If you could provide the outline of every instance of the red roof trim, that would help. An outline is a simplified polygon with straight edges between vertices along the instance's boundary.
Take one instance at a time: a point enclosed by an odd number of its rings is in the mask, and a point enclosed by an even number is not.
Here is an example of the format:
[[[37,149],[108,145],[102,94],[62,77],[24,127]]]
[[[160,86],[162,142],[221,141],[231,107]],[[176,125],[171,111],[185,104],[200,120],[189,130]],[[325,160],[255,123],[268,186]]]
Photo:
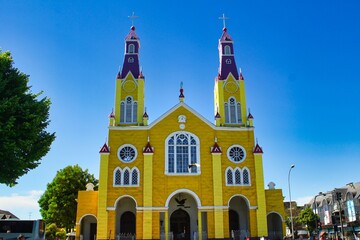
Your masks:
[[[253,153],[263,153],[263,151],[261,147],[257,144],[256,145],[254,148]]]
[[[221,149],[215,141],[213,148],[212,146],[211,151],[211,153],[222,153],[222,150]]]
[[[150,146],[150,142],[148,142],[146,146],[143,150],[143,153],[154,153],[154,151],[151,145]]]
[[[109,147],[108,147],[106,143],[105,143],[100,150],[99,153],[110,153]]]

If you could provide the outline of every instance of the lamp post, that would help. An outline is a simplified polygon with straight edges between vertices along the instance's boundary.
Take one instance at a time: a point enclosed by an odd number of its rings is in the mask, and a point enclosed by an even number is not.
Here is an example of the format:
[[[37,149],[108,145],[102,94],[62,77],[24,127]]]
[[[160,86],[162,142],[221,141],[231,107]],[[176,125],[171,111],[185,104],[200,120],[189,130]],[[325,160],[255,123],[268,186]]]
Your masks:
[[[289,190],[290,206],[290,216],[292,236],[292,240],[294,240],[294,228],[293,224],[292,209],[291,195],[290,180],[290,175],[291,171],[295,166],[296,165],[292,164],[289,170],[288,177],[288,186]]]

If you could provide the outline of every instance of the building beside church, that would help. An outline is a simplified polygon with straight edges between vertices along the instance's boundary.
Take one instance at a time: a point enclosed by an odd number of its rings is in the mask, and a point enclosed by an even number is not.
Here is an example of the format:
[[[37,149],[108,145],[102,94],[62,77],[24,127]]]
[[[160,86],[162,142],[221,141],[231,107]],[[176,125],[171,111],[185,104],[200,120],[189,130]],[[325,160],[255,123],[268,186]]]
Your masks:
[[[76,224],[76,236],[85,239],[117,239],[128,234],[136,236],[136,239],[221,239],[235,237],[255,237],[268,236],[272,239],[282,239],[285,233],[285,222],[282,189],[275,189],[273,182],[269,184],[269,189],[264,188],[263,151],[254,138],[253,116],[247,112],[244,77],[238,70],[235,62],[234,43],[226,28],[223,29],[218,46],[220,64],[214,85],[214,100],[207,99],[214,102],[214,124],[206,119],[184,102],[185,98],[182,85],[179,90],[179,102],[157,119],[148,124],[148,115],[145,109],[145,78],[139,66],[140,40],[133,25],[125,40],[125,51],[123,65],[116,78],[114,111],[109,115],[108,140],[100,150],[99,190],[94,191],[92,186],[87,186],[87,191],[79,191]],[[213,79],[208,79],[210,85]]]

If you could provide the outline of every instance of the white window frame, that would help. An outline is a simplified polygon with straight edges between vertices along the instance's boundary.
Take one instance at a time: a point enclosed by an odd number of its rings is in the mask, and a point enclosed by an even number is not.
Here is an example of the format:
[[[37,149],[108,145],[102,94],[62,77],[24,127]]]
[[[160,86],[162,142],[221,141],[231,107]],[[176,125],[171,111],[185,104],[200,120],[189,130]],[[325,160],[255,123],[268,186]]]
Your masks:
[[[128,47],[128,53],[135,53],[135,45],[133,44],[129,44]]]
[[[228,101],[224,103],[225,117],[225,123],[232,124],[238,124],[242,123],[241,106],[240,102],[236,101],[236,98],[232,96],[230,97],[229,97]]]
[[[225,45],[224,48],[224,55],[231,55],[231,47],[229,45]]]
[[[138,102],[134,100],[132,96],[126,96],[124,100],[120,102],[120,123],[130,124],[137,123],[137,114]]]
[[[232,145],[227,149],[227,157],[231,162],[236,163],[243,163],[241,162],[245,161],[246,157],[246,151],[244,147],[240,145],[236,144]],[[231,158],[230,153],[231,149],[235,147],[238,147],[242,149],[244,153],[244,157],[239,161],[235,161]]]
[[[131,144],[125,144],[121,145],[118,149],[117,156],[120,161],[124,163],[130,163],[136,160],[138,155],[138,153],[136,147]],[[121,160],[120,153],[123,148],[125,148],[126,147],[131,147],[135,152],[135,154],[132,160],[130,161],[124,161],[122,158]]]
[[[126,167],[122,169],[120,167],[116,167],[113,172],[113,187],[139,187],[140,185],[140,172],[138,168],[136,167],[131,168],[131,169],[128,167]],[[124,182],[124,175],[125,171],[128,171],[129,173],[129,184],[125,185]],[[120,170],[121,178],[120,182],[121,181],[120,185],[118,184],[116,184],[116,172]],[[134,171],[135,172],[137,172],[137,184],[132,184],[132,179]]]
[[[251,176],[250,171],[247,167],[243,167],[242,172],[241,170],[242,181],[242,185],[245,186],[251,186]],[[250,183],[245,184],[244,179],[244,177],[245,169],[248,173],[248,182]]]
[[[178,131],[170,134],[165,140],[165,175],[197,175],[201,174],[200,159],[200,141],[198,137],[194,134],[190,132],[184,131]],[[175,140],[174,143],[174,166],[174,172],[169,172],[169,146],[168,142],[173,136],[176,141],[177,136],[182,135],[180,134],[188,135],[188,138],[193,137],[196,142],[196,162],[192,163],[191,162],[191,147],[194,146],[189,143],[188,148],[188,164],[195,164],[197,165],[190,168],[188,168],[188,172],[177,172],[177,164],[176,157],[177,153],[176,148],[176,142]],[[192,172],[192,171],[196,171],[197,172]],[[197,170],[192,170],[195,169]]]

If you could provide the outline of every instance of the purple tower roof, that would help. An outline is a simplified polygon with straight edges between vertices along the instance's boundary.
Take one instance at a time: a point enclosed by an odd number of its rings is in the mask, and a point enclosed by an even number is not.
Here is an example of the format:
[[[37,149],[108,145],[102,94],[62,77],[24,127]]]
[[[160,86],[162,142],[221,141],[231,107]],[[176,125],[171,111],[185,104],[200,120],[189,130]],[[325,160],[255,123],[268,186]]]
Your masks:
[[[230,73],[234,76],[235,79],[238,79],[239,77],[238,71],[236,65],[234,54],[233,43],[233,41],[231,37],[228,33],[226,28],[223,28],[223,32],[221,37],[219,40],[219,56],[220,60],[219,73],[218,80],[223,80],[227,78]]]
[[[123,65],[121,75],[124,78],[130,71],[135,78],[136,78],[140,75],[139,58],[140,39],[139,38],[135,32],[135,27],[133,26],[132,25],[131,30],[127,36],[125,38],[125,52]]]

